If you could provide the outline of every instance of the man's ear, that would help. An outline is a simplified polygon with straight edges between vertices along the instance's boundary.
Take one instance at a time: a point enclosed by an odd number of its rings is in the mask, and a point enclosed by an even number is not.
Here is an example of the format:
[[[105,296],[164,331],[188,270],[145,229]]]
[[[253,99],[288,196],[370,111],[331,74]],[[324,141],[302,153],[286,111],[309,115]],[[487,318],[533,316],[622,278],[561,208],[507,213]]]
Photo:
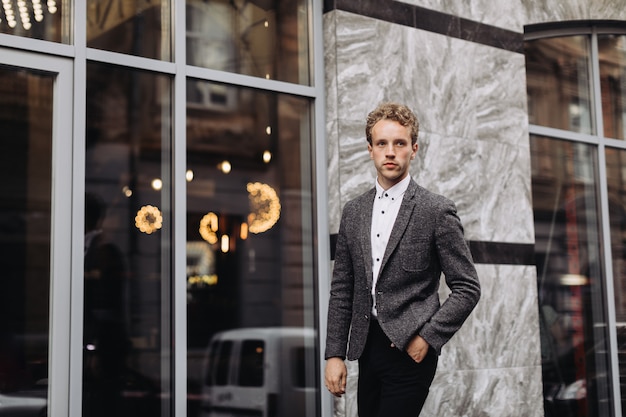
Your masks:
[[[411,159],[415,159],[415,157],[417,153],[419,147],[417,143],[413,144],[413,153],[411,157]]]

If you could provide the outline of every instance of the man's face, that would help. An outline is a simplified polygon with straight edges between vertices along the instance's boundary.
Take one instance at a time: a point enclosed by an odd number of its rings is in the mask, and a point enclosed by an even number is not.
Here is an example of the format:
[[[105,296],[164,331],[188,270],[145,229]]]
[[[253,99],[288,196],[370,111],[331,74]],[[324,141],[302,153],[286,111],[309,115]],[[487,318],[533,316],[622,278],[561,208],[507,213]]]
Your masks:
[[[368,149],[371,158],[374,162],[378,175],[378,182],[384,189],[388,189],[402,180],[408,175],[410,162],[415,157],[418,147],[417,143],[412,145],[410,134],[410,127],[406,127],[395,121],[384,119],[376,123],[371,130],[372,144],[368,144]]]

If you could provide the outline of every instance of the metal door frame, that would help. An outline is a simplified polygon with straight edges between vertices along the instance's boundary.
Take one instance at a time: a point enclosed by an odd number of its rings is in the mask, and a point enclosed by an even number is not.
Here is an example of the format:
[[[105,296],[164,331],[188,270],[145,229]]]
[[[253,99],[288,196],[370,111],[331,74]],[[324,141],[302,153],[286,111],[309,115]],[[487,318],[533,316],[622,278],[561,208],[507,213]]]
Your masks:
[[[71,285],[72,265],[72,230],[73,182],[72,169],[74,157],[73,151],[73,63],[71,59],[0,47],[0,65],[46,73],[54,77],[53,94],[53,117],[52,130],[51,217],[50,290],[48,374],[48,416],[69,416],[70,374],[70,367],[77,366],[82,367],[82,355],[71,362],[70,345],[72,335],[82,337],[74,332],[76,325],[72,319]],[[73,318],[79,317],[82,321],[82,314],[78,314],[74,311]]]

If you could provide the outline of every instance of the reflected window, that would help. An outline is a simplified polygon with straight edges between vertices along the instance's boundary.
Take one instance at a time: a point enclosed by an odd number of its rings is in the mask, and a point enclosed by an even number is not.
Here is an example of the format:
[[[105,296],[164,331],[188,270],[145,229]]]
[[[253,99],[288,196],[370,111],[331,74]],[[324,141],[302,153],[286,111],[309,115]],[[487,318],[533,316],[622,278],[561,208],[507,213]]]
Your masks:
[[[293,372],[292,378],[294,387],[303,388],[315,388],[315,380],[314,376],[309,368],[310,366],[310,361],[306,359],[312,357],[315,353],[313,347],[299,347],[293,349],[291,353],[291,359],[293,362],[292,368]]]
[[[263,340],[246,340],[242,342],[241,349],[241,353],[239,363],[239,372],[238,385],[247,387],[264,386],[265,344]],[[275,362],[272,366],[276,366]]]
[[[0,33],[14,35],[23,37],[67,44],[70,43],[70,34],[71,0],[3,0],[0,4]]]
[[[614,415],[613,405],[620,400],[612,395],[619,376],[622,402],[626,399],[624,361],[620,353],[626,346],[626,282],[623,276],[625,221],[626,146],[613,139],[624,139],[626,91],[626,36],[622,34],[611,35],[606,27],[597,30],[584,27],[581,35],[557,36],[553,33],[532,33],[533,39],[525,42],[530,130],[533,205],[535,220],[535,249],[537,265],[544,396],[546,416],[576,415],[581,416]],[[618,352],[610,352],[609,336],[618,343]],[[608,322],[613,313],[617,322]],[[619,375],[613,375],[611,369],[618,369]]]
[[[626,139],[625,133],[626,129],[626,35],[602,35],[598,37],[598,43],[600,66],[600,74],[602,103],[603,109],[602,109],[604,132],[605,137],[619,139]]]
[[[307,0],[288,1],[284,0],[228,0],[187,0],[187,64],[196,66],[300,84],[310,84],[310,78],[308,12],[309,8]]]
[[[233,343],[228,341],[219,344],[219,346],[216,363],[215,364],[215,385],[222,386],[227,385],[229,381],[229,376],[231,359],[231,355]]]
[[[169,202],[164,191],[170,187],[169,160],[163,156],[170,152],[170,79],[162,75],[103,64],[87,63],[87,114],[85,184],[84,323],[83,390],[83,415],[169,415],[171,394],[170,273]]]
[[[0,66],[0,123],[2,127],[2,139],[0,143],[0,195],[0,270],[2,275],[0,286],[0,415],[45,415],[48,394],[48,381],[50,330],[51,233],[53,93],[55,77],[50,74]]]
[[[199,416],[206,407],[228,408],[236,404],[253,403],[255,397],[262,396],[273,409],[292,410],[287,415],[316,416],[315,384],[309,384],[307,389],[293,392],[291,348],[314,347],[315,305],[313,273],[311,131],[310,100],[299,97],[190,79],[187,84],[187,168],[190,172],[187,178],[187,248],[188,388],[189,392],[188,413],[190,417]],[[238,395],[229,400],[229,393],[213,386],[204,386],[200,372],[207,348],[216,337],[224,341],[228,337],[234,341],[232,357],[236,358],[230,383],[239,383]],[[315,381],[316,355],[313,348],[304,351],[302,380]],[[211,398],[212,404],[199,405],[200,398]],[[258,392],[258,386],[273,387],[271,392]]]
[[[573,37],[552,38],[529,41],[525,42],[526,69],[528,74],[527,81],[528,104],[529,122],[532,124],[583,133],[592,133],[590,92],[589,57],[589,41],[587,36],[571,36]]]
[[[532,188],[536,241],[535,249],[538,279],[540,330],[545,407],[547,416],[573,415],[590,417],[609,414],[607,408],[609,380],[608,368],[606,321],[603,299],[604,293],[598,211],[596,148],[590,145],[532,136],[531,147],[533,166]]]
[[[86,26],[88,47],[108,51],[167,61],[171,61],[171,31],[170,0],[87,0],[87,19]]]
[[[618,348],[620,352],[626,350],[626,149],[606,148],[606,155],[607,177],[609,207],[612,266],[616,322],[615,326],[617,337]],[[625,373],[620,373],[620,386],[622,399],[626,399],[626,377]],[[624,359],[620,356],[620,369],[623,364]]]

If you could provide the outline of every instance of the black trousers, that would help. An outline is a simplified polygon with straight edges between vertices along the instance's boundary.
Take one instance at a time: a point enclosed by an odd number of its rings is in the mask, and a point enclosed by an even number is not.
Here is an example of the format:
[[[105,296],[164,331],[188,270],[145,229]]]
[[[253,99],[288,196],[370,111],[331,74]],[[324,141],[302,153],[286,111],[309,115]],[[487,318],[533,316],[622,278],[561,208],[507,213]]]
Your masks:
[[[359,417],[418,417],[426,399],[436,371],[438,356],[432,347],[422,362],[417,363],[405,352],[393,347],[376,320],[372,320],[364,352],[359,359],[359,374],[357,400]]]

